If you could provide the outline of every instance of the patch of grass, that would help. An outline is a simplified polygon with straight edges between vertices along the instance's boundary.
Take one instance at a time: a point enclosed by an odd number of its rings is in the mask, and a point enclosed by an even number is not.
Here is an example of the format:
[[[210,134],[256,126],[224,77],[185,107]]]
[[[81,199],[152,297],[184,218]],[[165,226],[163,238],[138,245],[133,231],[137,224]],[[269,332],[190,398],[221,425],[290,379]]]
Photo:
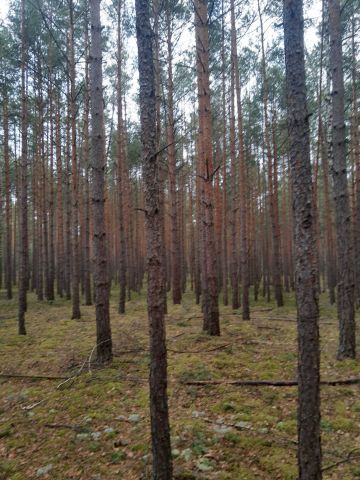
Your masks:
[[[259,458],[259,462],[265,469],[270,475],[277,476],[274,478],[280,478],[283,480],[296,480],[298,476],[297,468],[294,464],[288,463],[288,455],[285,449],[281,449],[273,447],[270,453]]]

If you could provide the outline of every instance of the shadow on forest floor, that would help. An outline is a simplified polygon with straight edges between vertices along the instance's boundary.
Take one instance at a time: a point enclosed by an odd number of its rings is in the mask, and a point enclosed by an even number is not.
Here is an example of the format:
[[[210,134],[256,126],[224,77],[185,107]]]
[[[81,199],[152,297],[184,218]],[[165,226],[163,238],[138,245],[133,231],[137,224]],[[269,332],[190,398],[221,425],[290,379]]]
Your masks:
[[[127,314],[121,317],[116,310],[117,291],[113,291],[111,301],[114,360],[109,368],[99,369],[88,359],[94,346],[95,332],[94,307],[82,307],[82,320],[70,320],[71,305],[63,300],[56,300],[53,304],[39,303],[30,294],[27,318],[27,337],[17,336],[16,301],[0,300],[0,373],[5,374],[41,375],[67,378],[76,374],[82,368],[81,375],[59,386],[65,379],[0,378],[0,479],[23,480],[37,478],[99,480],[150,478],[150,442],[147,377],[148,353],[145,295],[135,295],[127,305]],[[286,307],[278,308],[262,301],[252,305],[252,321],[246,322],[229,307],[221,307],[221,337],[211,338],[201,333],[201,314],[190,293],[185,295],[182,306],[169,306],[167,324],[169,375],[169,401],[175,474],[176,479],[292,480],[297,478],[296,457],[296,387],[237,387],[226,385],[194,386],[184,384],[191,380],[227,379],[292,380],[296,378],[296,315],[293,295],[286,296]],[[354,452],[348,461],[340,463],[360,442],[360,409],[359,386],[322,386],[322,412],[323,466],[339,465],[324,471],[324,479],[350,480],[360,478],[360,451]],[[336,361],[337,332],[335,308],[329,306],[324,295],[321,299],[321,362],[323,379],[345,378],[359,376],[360,368],[358,361]]]

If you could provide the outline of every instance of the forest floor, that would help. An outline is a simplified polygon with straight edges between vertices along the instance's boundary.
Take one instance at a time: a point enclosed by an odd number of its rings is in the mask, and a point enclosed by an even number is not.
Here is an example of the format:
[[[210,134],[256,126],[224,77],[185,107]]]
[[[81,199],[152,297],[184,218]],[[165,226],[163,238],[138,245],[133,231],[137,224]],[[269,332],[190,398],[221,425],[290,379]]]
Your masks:
[[[23,480],[38,478],[90,480],[135,479],[150,478],[150,436],[148,402],[148,345],[145,295],[135,295],[127,305],[127,315],[119,316],[116,307],[117,291],[112,291],[111,303],[114,360],[110,368],[98,369],[94,363],[95,316],[94,307],[82,307],[82,320],[70,320],[71,305],[60,298],[51,304],[37,302],[34,295],[30,295],[27,319],[28,336],[18,336],[16,321],[17,304],[4,299],[4,291],[0,295],[0,374],[37,375],[63,377],[56,379],[0,377],[0,479]],[[221,306],[221,337],[211,338],[201,333],[201,313],[188,292],[181,306],[172,306],[169,300],[169,313],[166,317],[169,361],[169,402],[175,479],[291,480],[297,478],[296,455],[296,387],[243,386],[223,385],[195,386],[185,382],[200,380],[252,379],[294,380],[296,376],[296,315],[293,295],[285,297],[286,306],[279,308],[262,300],[251,306],[252,321],[243,322],[237,310]],[[324,479],[345,480],[360,478],[360,431],[360,406],[359,386],[321,386],[323,459]],[[321,302],[321,379],[351,378],[360,376],[360,366],[358,361],[336,361],[337,333],[336,311],[322,295]]]

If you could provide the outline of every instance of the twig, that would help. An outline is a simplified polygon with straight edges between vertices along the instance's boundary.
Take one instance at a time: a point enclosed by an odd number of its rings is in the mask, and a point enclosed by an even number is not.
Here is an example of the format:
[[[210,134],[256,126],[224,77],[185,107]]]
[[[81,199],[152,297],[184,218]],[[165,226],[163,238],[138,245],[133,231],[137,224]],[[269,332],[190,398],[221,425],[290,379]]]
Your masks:
[[[76,374],[70,377],[67,377],[65,381],[58,384],[56,388],[58,389],[62,386],[71,381],[74,381],[76,377],[78,377],[81,373],[87,361],[87,359],[85,359],[80,368]]]
[[[31,410],[37,406],[45,401],[45,399],[44,399],[42,400],[41,400],[35,403],[22,407],[22,410],[26,410],[27,411]]]
[[[231,343],[227,343],[229,344],[224,344],[210,349],[200,350],[185,350],[183,351],[179,350],[175,350],[168,348],[167,350],[172,353],[181,354],[192,353],[196,354],[197,353],[206,353],[222,349],[232,345]]]
[[[22,374],[10,374],[0,373],[0,378],[7,378],[11,379],[12,378],[17,379],[21,379],[42,380],[50,380],[67,379],[68,377],[61,376],[41,375],[34,375],[28,374],[30,375]]]
[[[340,465],[351,461],[353,453],[357,451],[360,451],[360,447],[356,447],[358,448],[355,448],[348,453],[346,457],[334,463],[322,468],[321,470],[322,472],[327,471],[336,467]],[[358,455],[353,458],[360,458],[360,455]]]
[[[108,342],[112,340],[110,339],[105,339],[99,343],[95,343],[94,347],[92,349],[90,354],[88,358],[88,370],[90,374],[91,372],[91,362],[92,356],[96,348],[100,345]]]
[[[83,426],[79,425],[59,424],[52,423],[50,424],[45,424],[45,427],[49,428],[53,428],[53,429],[57,428],[64,429],[70,429],[76,432],[81,433],[88,433],[89,431],[89,429]]]
[[[266,380],[207,380],[202,381],[188,381],[183,384],[190,385],[200,386],[213,385],[223,385],[246,386],[272,386],[276,387],[297,386],[299,381],[292,381],[280,380],[276,381]],[[325,380],[320,382],[321,385],[333,386],[342,385],[353,385],[360,384],[360,378],[351,378],[349,379]]]

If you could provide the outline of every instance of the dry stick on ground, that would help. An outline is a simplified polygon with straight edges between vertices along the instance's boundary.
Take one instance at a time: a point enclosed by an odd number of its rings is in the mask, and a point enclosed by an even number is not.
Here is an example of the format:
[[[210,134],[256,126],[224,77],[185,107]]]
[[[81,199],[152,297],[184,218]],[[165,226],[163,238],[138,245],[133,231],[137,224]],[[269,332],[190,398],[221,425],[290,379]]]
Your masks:
[[[299,381],[292,381],[280,380],[276,381],[266,380],[214,380],[202,381],[188,381],[183,383],[186,385],[204,386],[211,385],[223,385],[246,386],[272,386],[276,387],[297,386]],[[360,378],[350,378],[348,379],[326,380],[320,382],[321,385],[333,386],[342,385],[355,385],[360,384]]]
[[[53,428],[53,429],[57,428],[64,429],[69,429],[73,430],[78,433],[88,433],[89,431],[90,430],[86,427],[79,425],[59,424],[51,423],[53,424],[45,424],[44,426],[48,428]]]
[[[185,350],[183,351],[179,350],[175,350],[168,348],[168,352],[179,354],[184,354],[189,353],[193,354],[202,353],[206,353],[216,351],[227,347],[233,345],[230,343],[226,344],[224,344],[210,349],[200,350]]]
[[[0,378],[19,379],[40,380],[51,380],[68,379],[68,377],[62,376],[41,375],[36,375],[27,374],[29,375],[23,374],[10,374],[0,373]]]
[[[357,455],[353,457],[353,454],[358,451],[360,451],[360,447],[356,447],[358,448],[355,448],[348,453],[346,457],[334,463],[323,468],[322,467],[322,472],[327,471],[336,467],[340,465],[351,461],[360,458],[360,455]]]

